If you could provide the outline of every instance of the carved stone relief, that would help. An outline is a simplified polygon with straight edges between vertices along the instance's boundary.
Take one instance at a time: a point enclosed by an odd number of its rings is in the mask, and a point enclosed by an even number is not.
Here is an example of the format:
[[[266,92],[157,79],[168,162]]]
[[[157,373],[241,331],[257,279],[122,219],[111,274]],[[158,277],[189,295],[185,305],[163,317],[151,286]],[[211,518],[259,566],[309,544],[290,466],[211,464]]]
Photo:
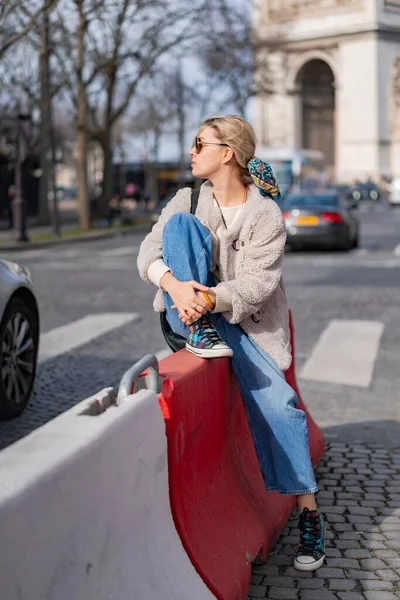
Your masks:
[[[394,101],[397,106],[400,106],[400,57],[397,57],[393,65],[392,70],[392,92]]]
[[[383,5],[386,10],[391,10],[400,11],[400,0],[383,0]]]
[[[268,16],[269,20],[280,21],[301,17],[305,17],[317,14],[325,14],[328,12],[335,12],[339,10],[359,8],[363,5],[363,0],[267,0]],[[390,2],[399,3],[399,0],[383,0]]]

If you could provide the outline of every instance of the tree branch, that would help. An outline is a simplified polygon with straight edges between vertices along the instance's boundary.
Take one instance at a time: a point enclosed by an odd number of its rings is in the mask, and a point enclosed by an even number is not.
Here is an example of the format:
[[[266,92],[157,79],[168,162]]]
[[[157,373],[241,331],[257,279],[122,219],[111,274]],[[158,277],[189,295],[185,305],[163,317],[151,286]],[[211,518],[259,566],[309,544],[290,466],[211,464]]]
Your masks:
[[[35,25],[40,16],[44,11],[51,10],[57,4],[58,0],[45,0],[44,5],[38,9],[32,14],[29,17],[29,19],[25,26],[19,31],[10,36],[2,45],[0,48],[0,59],[11,46],[27,35],[27,34]],[[26,11],[25,7],[20,7],[20,10],[25,13]]]

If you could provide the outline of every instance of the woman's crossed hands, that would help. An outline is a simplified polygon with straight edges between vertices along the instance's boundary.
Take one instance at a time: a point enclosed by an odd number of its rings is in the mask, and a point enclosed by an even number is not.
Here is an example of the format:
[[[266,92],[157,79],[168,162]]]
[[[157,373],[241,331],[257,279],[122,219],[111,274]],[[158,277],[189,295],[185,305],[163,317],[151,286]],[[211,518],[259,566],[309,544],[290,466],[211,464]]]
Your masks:
[[[201,292],[209,290],[209,287],[201,284],[193,280],[185,282],[180,281],[173,276],[171,272],[167,272],[161,279],[160,283],[161,287],[169,294],[173,301],[172,309],[178,309],[178,316],[185,325],[191,325],[203,315],[208,314],[209,306],[205,298]]]

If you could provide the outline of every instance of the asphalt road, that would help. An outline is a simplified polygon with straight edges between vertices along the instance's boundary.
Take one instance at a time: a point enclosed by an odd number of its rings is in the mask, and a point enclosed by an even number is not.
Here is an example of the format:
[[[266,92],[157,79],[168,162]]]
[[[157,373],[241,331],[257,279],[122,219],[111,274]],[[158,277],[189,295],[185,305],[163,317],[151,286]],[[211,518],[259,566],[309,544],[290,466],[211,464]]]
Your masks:
[[[267,563],[254,567],[248,600],[259,598],[306,600],[397,600],[400,596],[400,374],[399,364],[400,324],[400,210],[392,210],[385,204],[364,204],[360,205],[361,247],[348,253],[318,252],[286,253],[284,276],[295,328],[297,377],[302,396],[314,418],[324,430],[329,447],[317,471],[319,489],[318,502],[328,521],[326,566],[313,573],[299,573],[291,566],[298,537],[295,516],[289,521]],[[32,401],[21,417],[13,421],[0,423],[0,449],[4,448],[81,400],[109,385],[117,386],[124,371],[145,354],[165,352],[165,345],[152,304],[154,288],[141,282],[136,269],[136,255],[145,230],[129,236],[44,250],[26,251],[8,256],[26,264],[32,272],[40,307],[42,335],[41,357]],[[324,373],[318,349],[322,339],[332,364],[327,365],[337,379],[334,383]],[[366,384],[350,384],[345,380],[361,367],[362,375],[368,375]],[[337,331],[352,332],[342,347]],[[373,339],[368,330],[372,327],[381,333]],[[312,361],[311,373],[302,370]]]
[[[136,267],[137,252],[146,229],[127,236],[93,242],[40,250],[23,251],[8,256],[27,265],[33,275],[41,316],[41,331],[44,336],[60,326],[72,327],[78,321],[77,327],[71,331],[78,347],[48,359],[39,365],[34,393],[29,407],[21,417],[12,422],[0,422],[0,448],[6,446],[84,398],[109,385],[117,386],[125,370],[146,353],[160,353],[166,348],[159,328],[158,317],[152,310],[154,288],[140,281]],[[400,439],[397,422],[400,418],[400,371],[398,367],[400,340],[400,259],[394,252],[400,241],[400,210],[392,209],[385,204],[366,203],[360,206],[361,238],[360,248],[349,253],[317,252],[287,253],[284,270],[289,303],[294,317],[298,375],[323,331],[333,319],[369,320],[381,322],[384,326],[371,383],[369,389],[299,379],[304,399],[321,424],[329,428],[328,435],[346,440],[362,434],[373,438]],[[134,314],[135,318],[119,327],[109,330],[86,343],[74,332],[82,330],[80,320],[90,315],[98,315],[101,323],[109,318],[110,313]],[[362,426],[363,421],[371,424]]]

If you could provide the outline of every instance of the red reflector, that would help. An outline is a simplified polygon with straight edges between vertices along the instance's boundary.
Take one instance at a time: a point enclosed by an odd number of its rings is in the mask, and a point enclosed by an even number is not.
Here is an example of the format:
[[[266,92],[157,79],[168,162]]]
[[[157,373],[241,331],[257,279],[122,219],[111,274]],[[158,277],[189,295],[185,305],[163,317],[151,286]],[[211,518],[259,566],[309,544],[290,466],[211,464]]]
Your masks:
[[[321,216],[322,220],[332,223],[339,223],[343,222],[343,219],[341,214],[334,212],[323,212]]]
[[[290,214],[289,212],[284,212],[283,214],[283,218],[285,219],[289,218]]]

